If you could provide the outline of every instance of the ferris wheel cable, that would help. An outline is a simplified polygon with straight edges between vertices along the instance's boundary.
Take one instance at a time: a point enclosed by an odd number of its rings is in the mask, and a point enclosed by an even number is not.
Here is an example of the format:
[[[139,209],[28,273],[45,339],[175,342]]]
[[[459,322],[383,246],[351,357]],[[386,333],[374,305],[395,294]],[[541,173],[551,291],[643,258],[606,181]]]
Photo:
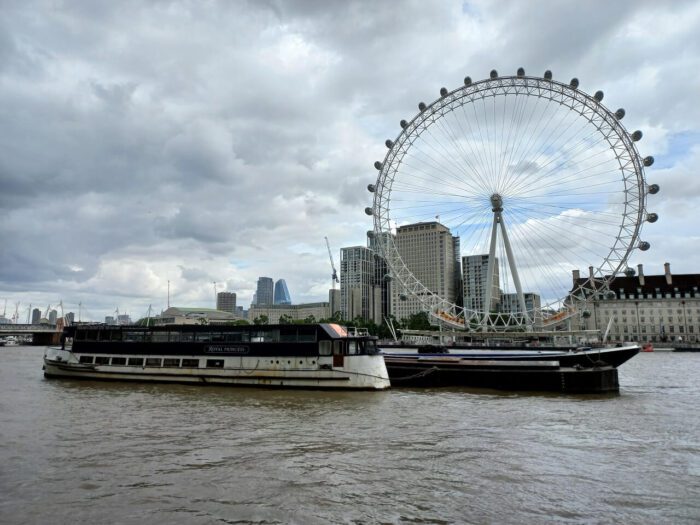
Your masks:
[[[461,191],[467,191],[469,190],[468,186],[455,185],[454,182],[456,181],[449,179],[447,180],[442,178],[435,175],[429,175],[432,177],[432,185],[434,185],[436,179],[449,187],[457,189]],[[408,167],[414,170],[419,171],[428,175],[428,172],[416,166],[414,166],[404,161],[403,165]],[[432,165],[428,163],[417,157],[413,157],[413,159],[428,165],[439,171],[439,166]],[[431,181],[415,176],[413,177],[420,179],[430,183]]]
[[[425,137],[427,135],[432,140],[440,144],[442,149],[443,159],[450,161],[450,163],[456,167],[458,171],[469,177],[469,174],[463,165],[461,165],[454,160],[451,152],[447,150],[443,143],[445,142],[437,140],[430,128],[426,128],[423,132],[421,136]],[[441,122],[446,119],[442,119],[435,122],[435,124],[444,134],[445,130],[442,126]],[[424,139],[426,145],[431,145],[429,141]],[[452,138],[453,142],[458,145],[456,139]],[[468,179],[462,179],[466,183]],[[438,150],[433,147],[436,152]]]
[[[503,172],[504,167],[508,165],[506,162],[506,153],[510,150],[511,156],[513,151],[510,147],[510,141],[513,130],[516,129],[515,123],[517,119],[520,124],[527,102],[527,97],[517,97],[516,95],[513,111],[512,111],[510,124],[508,127],[508,136],[506,140],[505,148],[503,150],[501,165],[498,172]],[[507,104],[507,97],[504,97],[504,114]],[[522,102],[519,109],[518,106],[521,98]],[[514,138],[518,136],[516,132]],[[536,102],[536,105],[539,101],[539,98]],[[510,162],[510,154],[509,158],[508,162]],[[519,123],[517,128],[519,130]]]
[[[528,96],[523,97],[523,109],[520,116],[517,127],[517,132],[514,137],[520,137],[520,140],[514,143],[508,157],[508,161],[506,165],[507,169],[506,183],[513,176],[507,174],[511,171],[510,166],[518,166],[518,163],[512,164],[513,160],[513,155],[520,150],[522,143],[522,137],[525,136],[534,137],[534,132],[539,126],[546,113],[547,106],[544,107],[539,114],[539,117],[535,125],[534,131],[528,133],[529,123],[532,122],[532,117],[539,108],[539,103],[541,99],[538,97],[534,104],[532,104],[532,109],[524,129],[520,131],[522,123],[522,119],[525,113],[525,107],[528,106]]]
[[[477,112],[476,108],[476,104],[471,104],[472,109],[474,114],[474,121],[477,125],[477,129],[479,133],[480,143],[485,144],[482,131]],[[488,163],[487,159],[482,163],[482,167],[485,178],[488,174],[487,169]],[[483,156],[485,160],[486,158],[486,153],[484,152]],[[471,123],[468,119],[467,122]]]
[[[531,216],[541,215],[543,220],[547,220],[551,221],[558,220],[566,220],[583,222],[588,223],[597,223],[609,225],[615,225],[619,226],[619,220],[617,221],[612,220],[612,218],[619,218],[619,216],[614,214],[610,214],[611,220],[605,220],[597,217],[597,212],[595,217],[591,217],[590,214],[595,212],[586,211],[586,217],[566,215],[562,213],[555,215],[535,207],[528,207],[510,206],[509,210],[517,211],[519,213],[524,213],[529,212]],[[572,208],[564,208],[563,211],[567,211]]]
[[[610,169],[599,173],[582,176],[581,174],[585,173],[590,170],[598,168],[611,162],[611,159],[605,159],[605,160],[570,173],[564,178],[557,181],[559,184],[562,180],[577,179],[581,179],[591,177],[595,175],[602,175],[615,172],[620,170]],[[537,183],[553,172],[555,168],[540,175],[528,184],[528,186],[536,187]],[[521,189],[526,183],[522,181],[515,187],[514,191]],[[590,156],[590,158],[597,156],[595,154]],[[550,181],[549,186],[555,183]]]
[[[535,184],[530,185],[528,191],[519,195],[525,195],[534,191],[541,191],[553,187],[558,187],[573,182],[577,183],[585,180],[602,177],[600,176],[611,175],[605,182],[605,184],[619,184],[621,179],[614,179],[613,175],[617,173],[619,174],[619,169],[610,169],[582,175],[580,172],[572,173],[564,177],[553,179],[546,183],[537,185]]]
[[[471,162],[470,157],[459,141],[458,136],[454,131],[451,121],[456,120],[461,131],[462,129],[459,120],[455,118],[455,113],[453,111],[442,119],[436,120],[435,125],[440,128],[440,130],[449,135],[452,141],[460,152],[462,159],[469,167],[474,175],[478,178],[480,182],[484,183],[475,164]],[[465,136],[463,130],[461,136]]]
[[[575,254],[572,249],[561,246],[561,240],[567,237],[561,237],[568,232],[560,228],[555,228],[550,224],[543,221],[538,224],[536,228],[531,229],[530,234],[542,240],[549,239],[551,233],[551,238],[559,240],[560,247],[556,249],[560,254],[562,249]],[[587,236],[577,231],[577,237],[588,242],[593,245],[601,246],[606,252],[610,250],[610,246]],[[600,258],[600,252],[594,250],[588,245],[579,242],[579,248],[583,250],[589,251]],[[586,227],[582,228],[599,234],[600,232],[596,230]],[[579,223],[577,226],[580,228],[582,227]],[[574,261],[579,257],[575,256]]]
[[[392,189],[396,188],[400,191],[409,193],[412,192],[419,192],[423,193],[427,190],[435,187],[434,179],[431,185],[427,185],[413,184],[406,181],[399,180],[399,181],[394,182]],[[435,192],[437,191],[428,192],[429,194],[442,195],[452,195],[466,199],[473,198],[478,198],[479,196],[475,194],[465,194],[462,188],[457,187],[450,185],[449,187],[444,189],[454,188],[459,191],[455,193]],[[413,177],[419,181],[430,182],[426,179],[423,179],[422,177],[415,176]],[[404,173],[404,175],[412,175],[410,172],[408,173]]]
[[[538,180],[542,179],[565,166],[569,164],[576,165],[574,161],[579,155],[585,151],[590,152],[592,147],[604,141],[604,139],[600,140],[593,144],[589,144],[583,139],[576,144],[576,148],[571,148],[566,152],[567,156],[563,157],[561,153],[554,156],[542,166],[538,166],[538,169],[530,174],[527,174],[516,183],[519,188],[527,185],[534,186]],[[610,153],[606,150],[599,150],[599,151],[586,157],[584,161],[594,157],[606,153]],[[556,160],[557,164],[547,170],[546,168]],[[574,155],[567,155],[574,152]],[[531,162],[536,164],[536,160]]]
[[[560,215],[556,216],[542,213],[539,217],[536,213],[531,213],[526,217],[540,221],[548,221],[551,225],[555,222],[561,222],[577,226],[584,220],[580,217],[572,217]],[[602,226],[608,226],[615,229],[619,228],[619,221],[607,221],[587,216],[585,219],[586,224],[596,224]],[[526,212],[524,211],[513,207],[513,213],[523,214]],[[600,230],[594,230],[601,234]],[[529,209],[525,211],[533,212]]]
[[[555,186],[560,187],[564,186],[566,190],[580,190],[620,184],[618,180],[606,180],[602,182],[590,184],[590,183],[583,186],[568,186],[565,184],[569,182],[576,183],[581,182],[591,177],[579,177],[570,181],[565,179],[560,179],[557,184],[548,184],[545,188]],[[525,199],[529,200],[540,199],[547,199],[552,196],[563,195],[571,195],[574,193],[565,192],[561,193],[557,192],[552,192],[533,194],[533,192],[541,190],[544,186],[540,186],[530,191],[514,195],[509,199]],[[594,193],[597,193],[619,193],[619,190],[616,191],[600,190]]]
[[[477,163],[481,164],[481,155],[479,155],[479,150],[475,150],[472,144],[472,141],[466,141],[471,150],[472,156],[467,155],[470,159],[474,159],[475,163],[469,162],[473,167],[473,171],[479,180],[482,188],[486,188],[488,182],[482,177],[481,173],[483,170],[483,164],[481,170],[477,169]],[[454,118],[461,132],[461,136],[465,137],[473,135],[473,132],[470,119],[467,115],[463,104],[460,108],[464,117],[464,120],[469,127],[470,133],[468,134],[461,125],[462,119],[457,118],[456,110],[453,112]]]
[[[569,147],[558,150],[556,154],[551,157],[549,161],[540,166],[539,169],[543,170],[552,163],[564,157],[568,161],[578,155],[571,156],[570,153],[577,150],[582,149],[582,151],[589,150],[594,146],[606,142],[605,138],[601,137],[594,141],[592,144],[589,142],[592,137],[598,136],[598,129],[593,129],[589,134],[580,138],[578,142],[574,143]],[[609,150],[601,150],[601,152],[606,152]]]
[[[527,149],[522,153],[515,165],[516,166],[520,165],[532,149],[533,145],[532,139],[529,144]],[[515,186],[515,191],[523,186],[528,183],[533,184],[535,183],[529,182],[532,176],[526,174],[526,176],[521,178]],[[547,136],[546,140],[550,139],[552,135],[561,124],[560,122],[557,127],[552,127],[552,129]],[[535,158],[529,161],[536,165],[538,160],[541,155],[541,153]],[[536,142],[540,137],[545,128],[543,128],[538,135],[536,140],[533,142]],[[555,115],[554,113],[547,122],[547,126],[551,121]],[[553,147],[551,145],[547,145],[543,150]]]
[[[530,133],[528,124],[519,135],[521,137],[513,153],[517,161],[513,163],[513,155],[510,159],[509,165],[516,166],[520,165],[532,147],[533,143],[537,143],[543,133],[548,127],[552,127],[551,122],[557,114],[556,107],[553,111],[551,104],[543,107],[534,129]],[[528,137],[526,142],[523,141],[523,135]],[[549,113],[549,117],[543,122],[544,117]],[[534,113],[534,106],[529,121]]]
[[[420,146],[421,142],[416,140],[412,145],[421,156],[418,156],[415,152],[409,158],[425,164],[438,171],[442,171],[442,167],[441,163],[428,153],[422,150]],[[468,180],[464,179],[457,173],[455,173],[451,170],[443,170],[453,175],[458,182],[468,185]],[[423,139],[422,143],[432,148],[437,153],[440,158],[442,158],[442,154],[438,151],[427,141]],[[432,162],[426,162],[420,157],[427,157]],[[462,170],[459,166],[457,170]]]

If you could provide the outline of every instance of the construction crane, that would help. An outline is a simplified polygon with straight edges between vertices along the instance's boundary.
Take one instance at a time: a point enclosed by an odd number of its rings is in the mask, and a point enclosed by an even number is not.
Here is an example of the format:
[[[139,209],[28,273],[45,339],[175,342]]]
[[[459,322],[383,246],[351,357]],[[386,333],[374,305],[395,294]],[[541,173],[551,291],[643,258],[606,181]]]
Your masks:
[[[336,287],[335,285],[340,282],[339,281],[336,269],[335,267],[329,242],[327,237],[325,237],[324,236],[327,247],[330,261],[332,269],[332,288],[334,291]]]

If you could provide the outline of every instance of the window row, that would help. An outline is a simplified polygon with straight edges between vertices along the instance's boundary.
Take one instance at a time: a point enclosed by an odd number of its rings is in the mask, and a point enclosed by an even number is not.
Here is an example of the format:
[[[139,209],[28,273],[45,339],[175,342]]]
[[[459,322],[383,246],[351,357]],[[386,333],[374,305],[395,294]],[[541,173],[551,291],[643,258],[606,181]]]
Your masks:
[[[135,358],[117,357],[103,356],[81,355],[79,361],[82,364],[108,365],[117,366],[153,367],[184,368],[200,368],[200,359],[184,358],[143,358],[139,357]],[[224,359],[206,359],[206,368],[223,368],[224,364]]]

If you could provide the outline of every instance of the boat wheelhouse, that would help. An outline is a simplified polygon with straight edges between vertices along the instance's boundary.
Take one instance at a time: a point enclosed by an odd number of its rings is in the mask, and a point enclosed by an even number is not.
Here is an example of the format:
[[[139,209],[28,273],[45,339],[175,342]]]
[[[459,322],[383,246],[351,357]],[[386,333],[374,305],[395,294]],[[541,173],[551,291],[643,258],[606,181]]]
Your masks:
[[[44,373],[46,377],[81,378],[97,380],[124,380],[271,387],[379,390],[389,388],[390,383],[383,357],[378,351],[375,337],[351,332],[338,324],[314,324],[310,325],[172,325],[152,327],[98,325],[78,325],[66,327],[62,336],[63,348],[49,348],[44,357]]]

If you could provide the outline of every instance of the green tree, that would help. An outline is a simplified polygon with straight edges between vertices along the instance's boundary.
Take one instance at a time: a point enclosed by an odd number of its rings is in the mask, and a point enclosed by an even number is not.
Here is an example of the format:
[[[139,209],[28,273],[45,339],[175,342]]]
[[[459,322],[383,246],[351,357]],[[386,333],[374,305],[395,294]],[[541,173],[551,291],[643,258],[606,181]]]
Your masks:
[[[256,325],[265,325],[269,324],[269,318],[266,314],[261,314],[261,315],[255,318],[253,322]]]
[[[279,324],[294,324],[294,320],[291,316],[287,314],[284,314],[280,316],[279,320]]]

